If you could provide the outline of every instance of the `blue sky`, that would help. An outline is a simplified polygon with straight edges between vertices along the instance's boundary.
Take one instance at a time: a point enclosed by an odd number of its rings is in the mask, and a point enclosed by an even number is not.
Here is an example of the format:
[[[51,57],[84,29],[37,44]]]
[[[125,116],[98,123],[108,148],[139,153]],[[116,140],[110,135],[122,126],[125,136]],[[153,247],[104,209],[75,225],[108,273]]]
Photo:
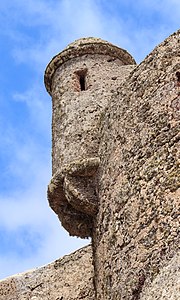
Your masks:
[[[53,56],[62,50],[67,44],[80,37],[93,36],[102,38],[128,50],[134,57],[139,64],[149,52],[159,43],[179,28],[180,14],[180,0],[138,0],[134,1],[126,0],[116,0],[112,1],[102,0],[19,0],[7,0],[0,3],[0,86],[0,174],[0,279],[13,274],[46,264],[85,245],[88,241],[70,237],[66,231],[62,228],[56,216],[48,206],[46,195],[47,185],[51,177],[51,100],[44,87],[43,80],[45,67]]]

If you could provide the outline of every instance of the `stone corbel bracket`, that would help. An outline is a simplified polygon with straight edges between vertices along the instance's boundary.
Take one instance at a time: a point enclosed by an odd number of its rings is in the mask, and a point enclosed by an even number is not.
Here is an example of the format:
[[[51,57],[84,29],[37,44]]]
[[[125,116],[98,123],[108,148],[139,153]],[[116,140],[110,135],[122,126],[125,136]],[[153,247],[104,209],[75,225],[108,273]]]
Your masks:
[[[82,238],[86,238],[92,235],[93,217],[97,212],[98,208],[98,203],[96,187],[96,180],[95,180],[100,161],[98,157],[93,158],[83,159],[82,160],[76,161],[64,166],[62,169],[54,174],[48,187],[48,197],[49,203],[51,207],[56,213],[61,221],[64,228],[73,236],[78,236]]]

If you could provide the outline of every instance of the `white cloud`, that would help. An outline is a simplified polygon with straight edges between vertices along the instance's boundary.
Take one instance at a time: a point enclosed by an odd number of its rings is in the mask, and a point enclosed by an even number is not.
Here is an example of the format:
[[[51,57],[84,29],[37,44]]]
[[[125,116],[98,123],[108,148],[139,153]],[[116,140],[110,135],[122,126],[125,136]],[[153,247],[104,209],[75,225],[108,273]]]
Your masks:
[[[46,65],[48,61],[68,43],[83,36],[95,35],[99,36],[104,32],[101,23],[102,16],[95,1],[85,1],[83,2],[79,0],[75,1],[63,0],[59,2],[54,2],[51,7],[46,1],[39,1],[37,4],[33,1],[29,1],[26,6],[26,2],[18,2],[19,6],[19,14],[24,15],[24,22],[26,22],[26,26],[32,26],[32,29],[38,28],[39,34],[38,40],[33,40],[31,45],[27,44],[22,46],[19,45],[13,48],[14,57],[20,62],[32,63],[36,67],[38,73],[38,66],[41,66],[40,70],[42,73],[42,67]]]
[[[0,254],[0,278],[3,278],[12,274],[23,271],[45,264],[74,250],[88,243],[90,241],[73,238],[70,239],[67,232],[62,228],[56,215],[51,210],[48,205],[46,191],[46,187],[50,177],[49,167],[45,161],[41,161],[39,157],[36,157],[33,168],[26,167],[26,163],[34,162],[28,155],[28,151],[25,151],[23,155],[27,153],[26,162],[21,161],[20,174],[15,165],[19,161],[15,159],[14,164],[15,172],[21,178],[25,177],[24,181],[29,180],[29,187],[23,188],[20,183],[18,188],[10,193],[9,196],[3,195],[0,196],[0,228],[5,229],[5,233],[17,241],[14,245],[10,242],[8,250]],[[32,252],[29,243],[33,244],[34,252]],[[26,236],[21,234],[25,229]],[[29,149],[30,154],[33,149]],[[36,161],[39,158],[40,162]]]
[[[121,13],[120,9],[120,5],[118,1],[114,1],[107,4],[106,1],[97,1],[91,0],[83,1],[79,0],[45,1],[41,0],[37,1],[32,0],[27,2],[16,0],[16,10],[17,18],[20,18],[23,25],[38,32],[38,37],[34,36],[34,38],[27,37],[27,43],[22,42],[15,45],[13,51],[14,56],[19,63],[25,62],[27,64],[31,64],[36,71],[42,74],[47,63],[51,58],[65,47],[69,43],[75,39],[85,36],[94,36],[101,37],[115,43],[133,53],[139,61],[152,49],[152,45],[154,46],[168,35],[171,33],[171,28],[173,23],[175,30],[178,25],[177,16],[180,16],[180,4],[175,0],[173,0],[173,4],[168,0],[162,5],[162,1],[145,1],[137,0],[135,4],[130,1],[124,1],[126,6],[127,11]],[[158,19],[153,23],[153,17],[156,12],[161,19],[169,20],[165,23],[163,20],[163,24],[158,24]],[[116,3],[118,13],[113,9]],[[152,23],[150,29],[149,24],[152,18]],[[139,25],[140,19],[143,22]],[[176,17],[172,17],[175,13]]]
[[[35,131],[37,130],[41,131],[41,134],[46,135],[49,139],[50,141],[51,118],[51,100],[50,98],[45,91],[45,87],[43,87],[43,82],[35,81],[33,85],[29,89],[22,93],[16,92],[13,96],[13,100],[16,102],[22,103],[22,105],[25,105],[28,111],[30,125],[34,126],[33,130]]]

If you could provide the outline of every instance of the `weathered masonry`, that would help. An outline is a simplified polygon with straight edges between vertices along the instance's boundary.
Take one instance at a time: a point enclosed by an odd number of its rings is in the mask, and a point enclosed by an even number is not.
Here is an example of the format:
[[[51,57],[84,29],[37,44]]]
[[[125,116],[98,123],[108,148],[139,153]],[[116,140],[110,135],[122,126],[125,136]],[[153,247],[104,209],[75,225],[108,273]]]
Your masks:
[[[52,178],[48,188],[48,197],[49,203],[70,235],[75,235],[83,238],[92,236],[92,246],[81,249],[73,254],[40,269],[0,282],[0,300],[30,299],[35,300],[43,299],[70,300],[180,300],[179,214],[180,202],[180,80],[180,31],[177,31],[153,50],[140,65],[136,66],[134,59],[126,51],[100,39],[88,38],[77,40],[52,59],[45,72],[45,85],[52,98],[53,109],[52,126]]]

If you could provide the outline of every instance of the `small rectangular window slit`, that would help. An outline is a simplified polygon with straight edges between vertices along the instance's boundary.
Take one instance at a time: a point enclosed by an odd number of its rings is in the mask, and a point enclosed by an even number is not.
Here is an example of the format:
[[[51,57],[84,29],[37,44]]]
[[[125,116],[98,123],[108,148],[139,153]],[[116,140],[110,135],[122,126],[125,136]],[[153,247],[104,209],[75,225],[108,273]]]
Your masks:
[[[87,69],[82,69],[80,70],[79,70],[75,72],[76,76],[76,87],[78,91],[83,91],[87,90],[86,81],[86,79]]]
[[[85,75],[84,74],[79,76],[81,77],[79,78],[80,82],[80,87],[81,91],[85,91]]]

